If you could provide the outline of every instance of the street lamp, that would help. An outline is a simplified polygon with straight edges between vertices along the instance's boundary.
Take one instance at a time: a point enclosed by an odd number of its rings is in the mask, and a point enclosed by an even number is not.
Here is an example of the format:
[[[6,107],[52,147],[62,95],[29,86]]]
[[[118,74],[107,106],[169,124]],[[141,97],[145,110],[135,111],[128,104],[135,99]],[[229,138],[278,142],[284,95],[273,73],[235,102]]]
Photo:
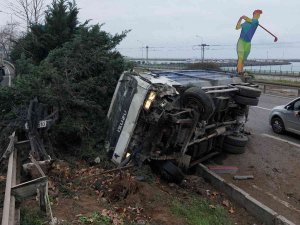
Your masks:
[[[201,44],[197,46],[201,46],[204,45],[203,44],[203,37],[199,35],[196,35],[196,37],[201,39]],[[204,47],[201,47],[201,58],[202,64],[203,62],[203,57],[204,59],[203,52],[202,48]]]
[[[142,60],[143,58],[143,50],[144,46],[143,48],[144,44],[139,40],[136,41],[140,43],[142,47],[141,46],[142,52]]]

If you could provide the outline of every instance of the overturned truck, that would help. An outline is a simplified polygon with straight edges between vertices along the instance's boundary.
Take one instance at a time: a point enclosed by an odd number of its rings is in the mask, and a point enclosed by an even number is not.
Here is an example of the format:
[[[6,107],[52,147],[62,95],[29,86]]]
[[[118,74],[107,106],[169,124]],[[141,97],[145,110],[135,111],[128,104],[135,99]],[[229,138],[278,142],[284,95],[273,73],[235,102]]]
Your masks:
[[[106,146],[113,162],[122,167],[132,160],[138,163],[150,162],[160,169],[161,173],[169,180],[179,181],[183,178],[181,170],[186,170],[211,157],[223,151],[235,154],[243,153],[248,140],[244,127],[248,117],[249,106],[257,106],[261,92],[256,85],[244,82],[235,74],[218,71],[210,71],[202,70],[192,71],[162,71],[137,73],[133,72],[124,72],[120,78],[113,97],[108,114],[109,124],[108,140]]]

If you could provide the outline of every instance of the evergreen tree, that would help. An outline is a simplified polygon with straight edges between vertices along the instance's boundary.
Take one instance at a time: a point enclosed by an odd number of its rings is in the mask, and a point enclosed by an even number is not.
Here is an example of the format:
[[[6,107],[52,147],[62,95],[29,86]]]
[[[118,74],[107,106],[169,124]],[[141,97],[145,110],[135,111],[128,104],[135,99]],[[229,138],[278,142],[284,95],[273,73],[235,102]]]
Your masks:
[[[75,2],[71,2],[64,0],[53,0],[52,4],[48,8],[45,13],[45,24],[33,24],[31,25],[28,33],[18,40],[12,52],[11,56],[14,62],[15,61],[21,58],[22,53],[25,53],[26,58],[30,58],[35,64],[39,64],[42,60],[46,58],[50,51],[56,48],[61,46],[72,38],[75,32],[78,27],[78,9]]]
[[[62,0],[54,0],[46,13],[45,24],[32,26],[29,33],[20,39],[14,50],[14,56],[19,75],[14,81],[13,87],[0,89],[0,103],[4,109],[0,113],[0,119],[6,123],[22,129],[25,122],[22,113],[27,106],[30,100],[36,97],[46,105],[59,109],[60,120],[51,130],[51,139],[58,153],[64,152],[83,157],[91,157],[99,153],[103,146],[106,132],[106,116],[114,90],[120,75],[125,69],[126,63],[116,47],[126,35],[128,30],[120,34],[112,35],[102,30],[100,25],[89,26],[85,23],[80,25],[77,20],[78,10],[75,3]]]

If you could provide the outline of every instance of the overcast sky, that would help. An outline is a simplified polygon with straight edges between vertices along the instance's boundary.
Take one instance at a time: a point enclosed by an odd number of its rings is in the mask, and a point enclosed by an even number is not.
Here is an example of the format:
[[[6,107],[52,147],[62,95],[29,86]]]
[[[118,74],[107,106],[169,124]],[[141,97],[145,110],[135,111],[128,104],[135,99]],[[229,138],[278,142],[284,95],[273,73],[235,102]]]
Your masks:
[[[236,53],[235,46],[239,36],[240,31],[235,30],[236,23],[240,16],[245,15],[252,17],[253,10],[258,9],[264,10],[259,23],[264,26],[276,35],[280,41],[273,43],[274,38],[259,27],[252,41],[252,50],[249,58],[300,58],[300,0],[294,0],[191,0],[117,0],[77,0],[77,4],[80,9],[79,17],[82,22],[87,19],[91,19],[91,24],[98,23],[105,23],[102,29],[113,34],[131,29],[131,31],[118,48],[124,55],[134,57],[145,57],[145,46],[149,45],[149,57],[195,58],[200,56],[199,48],[194,46],[203,43],[211,45],[205,52],[205,58],[236,58]],[[0,13],[0,25],[3,25],[10,16]],[[7,10],[2,7],[5,0],[0,0],[1,11]]]

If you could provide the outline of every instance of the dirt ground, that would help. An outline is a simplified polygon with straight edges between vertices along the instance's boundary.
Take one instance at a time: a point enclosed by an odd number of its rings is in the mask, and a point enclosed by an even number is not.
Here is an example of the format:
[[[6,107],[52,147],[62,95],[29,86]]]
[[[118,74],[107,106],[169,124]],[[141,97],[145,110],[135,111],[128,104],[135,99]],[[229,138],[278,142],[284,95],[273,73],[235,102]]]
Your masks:
[[[80,224],[80,217],[88,216],[95,212],[109,216],[115,224],[170,224],[179,225],[186,224],[185,218],[179,218],[174,216],[171,211],[171,206],[175,200],[182,201],[186,201],[190,200],[196,196],[210,200],[212,205],[220,205],[225,208],[234,224],[245,225],[261,224],[241,208],[234,203],[228,200],[227,196],[217,191],[207,183],[200,177],[192,175],[188,175],[181,185],[167,183],[151,173],[148,170],[141,175],[133,170],[102,175],[92,176],[103,171],[101,167],[88,167],[82,161],[73,166],[62,161],[53,164],[51,171],[49,173],[49,193],[52,204],[53,215],[66,224]],[[37,208],[37,202],[34,198],[23,203],[23,206],[29,208]],[[2,197],[4,193],[4,185],[0,185],[3,188],[0,191]],[[2,176],[1,184],[4,184],[6,178]],[[89,178],[81,180],[84,176]]]
[[[221,155],[209,162],[208,165],[216,165],[237,166],[239,169],[236,175],[254,175],[254,180],[233,180],[233,174],[220,174],[222,177],[238,186],[269,207],[278,213],[282,215],[296,224],[300,224],[300,187],[299,183],[300,177],[299,163],[300,155],[300,149],[294,146],[284,142],[271,139],[261,135],[251,135],[246,152],[241,155]]]

